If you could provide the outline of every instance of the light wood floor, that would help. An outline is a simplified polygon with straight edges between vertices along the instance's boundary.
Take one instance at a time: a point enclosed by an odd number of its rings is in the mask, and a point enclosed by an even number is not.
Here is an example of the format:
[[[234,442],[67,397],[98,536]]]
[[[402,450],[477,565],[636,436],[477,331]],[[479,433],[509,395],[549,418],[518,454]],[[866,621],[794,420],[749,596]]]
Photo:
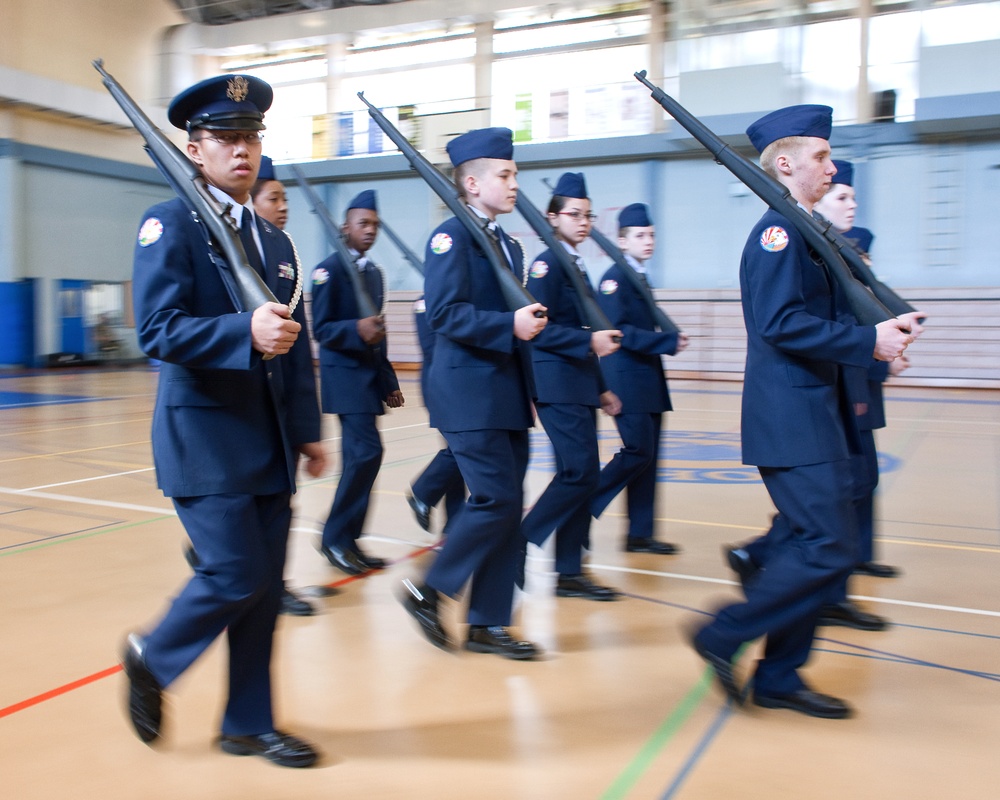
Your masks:
[[[368,550],[399,561],[383,574],[343,584],[340,595],[319,599],[319,616],[280,619],[276,660],[279,723],[317,743],[326,755],[317,769],[291,770],[222,754],[213,746],[223,699],[223,645],[216,646],[171,688],[164,741],[154,750],[138,742],[126,720],[118,652],[126,631],[154,623],[189,571],[182,557],[184,535],[168,501],[156,490],[148,441],[156,372],[137,367],[122,371],[61,371],[0,375],[0,797],[10,800],[156,800],[327,798],[569,798],[798,799],[997,797],[997,746],[1000,742],[1000,393],[983,390],[889,389],[889,427],[877,435],[885,463],[878,510],[881,558],[904,569],[900,580],[854,579],[852,591],[866,607],[894,621],[884,634],[826,627],[807,672],[815,688],[844,697],[858,709],[851,721],[816,720],[785,711],[729,710],[685,641],[683,628],[737,590],[719,555],[722,544],[756,535],[772,512],[764,489],[738,458],[739,383],[675,382],[660,493],[659,536],[684,546],[676,558],[621,553],[622,499],[593,528],[592,573],[629,594],[618,604],[554,598],[550,553],[531,549],[527,592],[520,600],[518,631],[546,648],[546,659],[530,664],[430,647],[395,600],[403,578],[419,574],[430,538],[412,521],[403,493],[440,443],[419,402],[415,373],[403,374],[409,405],[382,418],[386,453],[369,522]],[[298,494],[288,573],[290,585],[310,591],[343,578],[318,557],[313,544],[338,480],[339,424],[327,417],[325,435],[335,472],[304,485]],[[528,496],[536,497],[548,480],[544,433],[537,433]],[[606,454],[617,446],[612,426],[604,420]]]

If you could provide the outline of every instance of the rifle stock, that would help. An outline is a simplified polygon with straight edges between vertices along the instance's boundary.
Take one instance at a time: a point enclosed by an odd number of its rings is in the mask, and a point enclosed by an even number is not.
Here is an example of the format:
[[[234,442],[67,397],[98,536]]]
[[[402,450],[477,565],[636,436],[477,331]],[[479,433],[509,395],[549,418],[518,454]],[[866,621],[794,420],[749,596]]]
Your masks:
[[[473,214],[462,198],[453,182],[449,180],[421,154],[413,146],[385,116],[359,92],[358,96],[367,107],[369,114],[390,139],[401,151],[418,174],[442,200],[467,229],[475,242],[485,254],[499,283],[501,292],[509,310],[514,311],[537,302],[514,275],[501,248],[498,240],[492,237],[486,228],[486,221]],[[535,317],[545,317],[545,312],[536,310]]]
[[[695,117],[661,89],[647,80],[645,71],[634,73],[634,77],[651,91],[652,97],[659,104],[721,163],[770,207],[787,218],[828,267],[832,275],[844,292],[853,314],[862,325],[875,325],[896,316],[873,293],[871,289],[856,278],[842,255],[843,248],[850,246],[841,239],[842,244],[835,244],[819,222],[798,205],[786,187],[732,149]],[[907,310],[914,310],[907,305]]]
[[[582,277],[576,264],[554,234],[552,227],[541,213],[520,190],[515,205],[519,212],[553,254],[563,272],[568,279],[577,297],[583,318],[590,329],[596,331],[613,329],[612,324],[597,304]]]
[[[278,302],[255,268],[249,264],[236,224],[229,213],[231,206],[223,207],[209,192],[203,177],[198,169],[150,120],[113,76],[104,69],[102,59],[91,62],[99,73],[105,86],[145,141],[144,147],[156,166],[189,209],[206,227],[214,246],[225,261],[242,301],[242,312],[251,311],[268,302]]]
[[[292,164],[291,168],[300,187],[304,192],[313,211],[322,222],[328,239],[340,258],[342,267],[353,289],[361,318],[380,316],[357,268],[355,259],[346,245],[341,232],[318,194],[309,183],[298,165]]]
[[[592,228],[591,236],[601,249],[614,261],[630,284],[640,295],[644,300],[654,318],[655,323],[662,333],[680,333],[680,329],[673,321],[658,305],[647,282],[636,271],[628,262],[619,248],[599,230]]]

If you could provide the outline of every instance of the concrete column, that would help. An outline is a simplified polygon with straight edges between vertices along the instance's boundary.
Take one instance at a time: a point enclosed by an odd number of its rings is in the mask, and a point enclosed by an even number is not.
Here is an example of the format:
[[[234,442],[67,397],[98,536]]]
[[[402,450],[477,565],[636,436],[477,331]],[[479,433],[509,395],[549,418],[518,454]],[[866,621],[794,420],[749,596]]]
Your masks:
[[[319,141],[314,142],[314,157],[329,158],[336,156],[338,149],[338,140],[339,132],[336,113],[346,107],[342,95],[342,82],[341,77],[344,73],[344,66],[347,56],[348,43],[345,37],[336,35],[329,37],[326,48],[327,61],[328,61],[326,82],[327,96],[327,122],[324,134]]]
[[[664,54],[664,45],[667,39],[667,17],[665,4],[659,0],[652,0],[649,4],[650,12],[650,27],[648,37],[648,58],[650,79],[659,85],[663,83],[665,63]],[[653,132],[660,133],[666,130],[667,122],[656,106],[653,116]]]
[[[867,123],[872,121],[873,113],[873,101],[869,87],[868,75],[869,61],[870,19],[872,15],[872,5],[871,0],[860,0],[859,5],[860,39],[860,57],[856,109],[858,123]]]
[[[475,23],[476,50],[474,62],[475,78],[475,107],[480,108],[492,108],[492,68],[494,51],[493,46],[494,23],[491,19]]]

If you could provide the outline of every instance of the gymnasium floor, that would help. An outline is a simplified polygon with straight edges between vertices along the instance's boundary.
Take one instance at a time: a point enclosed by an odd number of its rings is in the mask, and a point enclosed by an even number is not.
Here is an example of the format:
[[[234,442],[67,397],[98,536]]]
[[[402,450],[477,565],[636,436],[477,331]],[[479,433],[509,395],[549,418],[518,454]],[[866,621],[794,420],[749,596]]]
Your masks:
[[[322,612],[313,618],[280,618],[275,665],[279,724],[316,742],[326,755],[317,769],[291,770],[222,754],[213,746],[223,699],[224,645],[217,645],[170,689],[164,742],[154,750],[140,743],[127,724],[118,655],[125,632],[154,622],[189,571],[181,555],[185,537],[170,505],[155,488],[148,437],[157,373],[144,367],[117,371],[73,370],[0,375],[0,797],[9,800],[155,800],[331,798],[540,799],[891,798],[998,797],[996,755],[1000,735],[1000,395],[998,391],[888,388],[889,427],[877,434],[884,467],[878,508],[880,558],[905,570],[900,579],[853,578],[851,591],[864,606],[894,621],[884,634],[824,627],[807,671],[816,689],[846,698],[858,711],[850,721],[817,720],[786,711],[730,710],[685,642],[684,627],[738,591],[720,556],[721,545],[753,536],[769,523],[770,503],[753,470],[738,464],[739,383],[675,381],[660,485],[659,536],[684,546],[679,557],[624,554],[621,498],[594,526],[591,571],[628,594],[618,604],[554,598],[549,552],[529,550],[527,591],[520,601],[518,630],[547,651],[541,662],[521,663],[466,652],[444,653],[428,644],[395,599],[403,578],[419,575],[433,540],[414,524],[403,493],[441,442],[427,425],[414,373],[401,373],[409,404],[381,419],[386,451],[365,544],[372,553],[397,560],[388,571],[352,582],[328,566],[313,550],[339,471],[339,423],[327,416],[324,433],[334,469],[322,479],[306,481],[299,492],[287,574],[290,585],[315,595],[333,583],[342,589],[336,596],[316,598]],[[534,436],[528,495],[536,497],[549,478],[550,451],[540,430]],[[617,446],[613,425],[603,419],[605,456]],[[458,630],[458,609],[450,609],[451,631]],[[757,648],[744,654],[745,671]]]

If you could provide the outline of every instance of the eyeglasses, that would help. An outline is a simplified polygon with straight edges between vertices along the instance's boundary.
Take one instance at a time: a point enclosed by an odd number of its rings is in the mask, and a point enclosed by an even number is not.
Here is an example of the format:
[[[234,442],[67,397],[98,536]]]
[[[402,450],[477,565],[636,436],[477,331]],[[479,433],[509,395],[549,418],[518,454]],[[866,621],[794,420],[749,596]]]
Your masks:
[[[200,137],[201,140],[210,139],[224,146],[235,146],[242,140],[248,145],[256,145],[261,143],[264,137],[262,132],[248,132],[244,133],[236,132],[215,132]]]
[[[556,212],[560,215],[567,216],[574,221],[579,221],[585,219],[588,221],[593,222],[597,217],[597,215],[593,213],[585,213],[575,210],[571,211]]]

